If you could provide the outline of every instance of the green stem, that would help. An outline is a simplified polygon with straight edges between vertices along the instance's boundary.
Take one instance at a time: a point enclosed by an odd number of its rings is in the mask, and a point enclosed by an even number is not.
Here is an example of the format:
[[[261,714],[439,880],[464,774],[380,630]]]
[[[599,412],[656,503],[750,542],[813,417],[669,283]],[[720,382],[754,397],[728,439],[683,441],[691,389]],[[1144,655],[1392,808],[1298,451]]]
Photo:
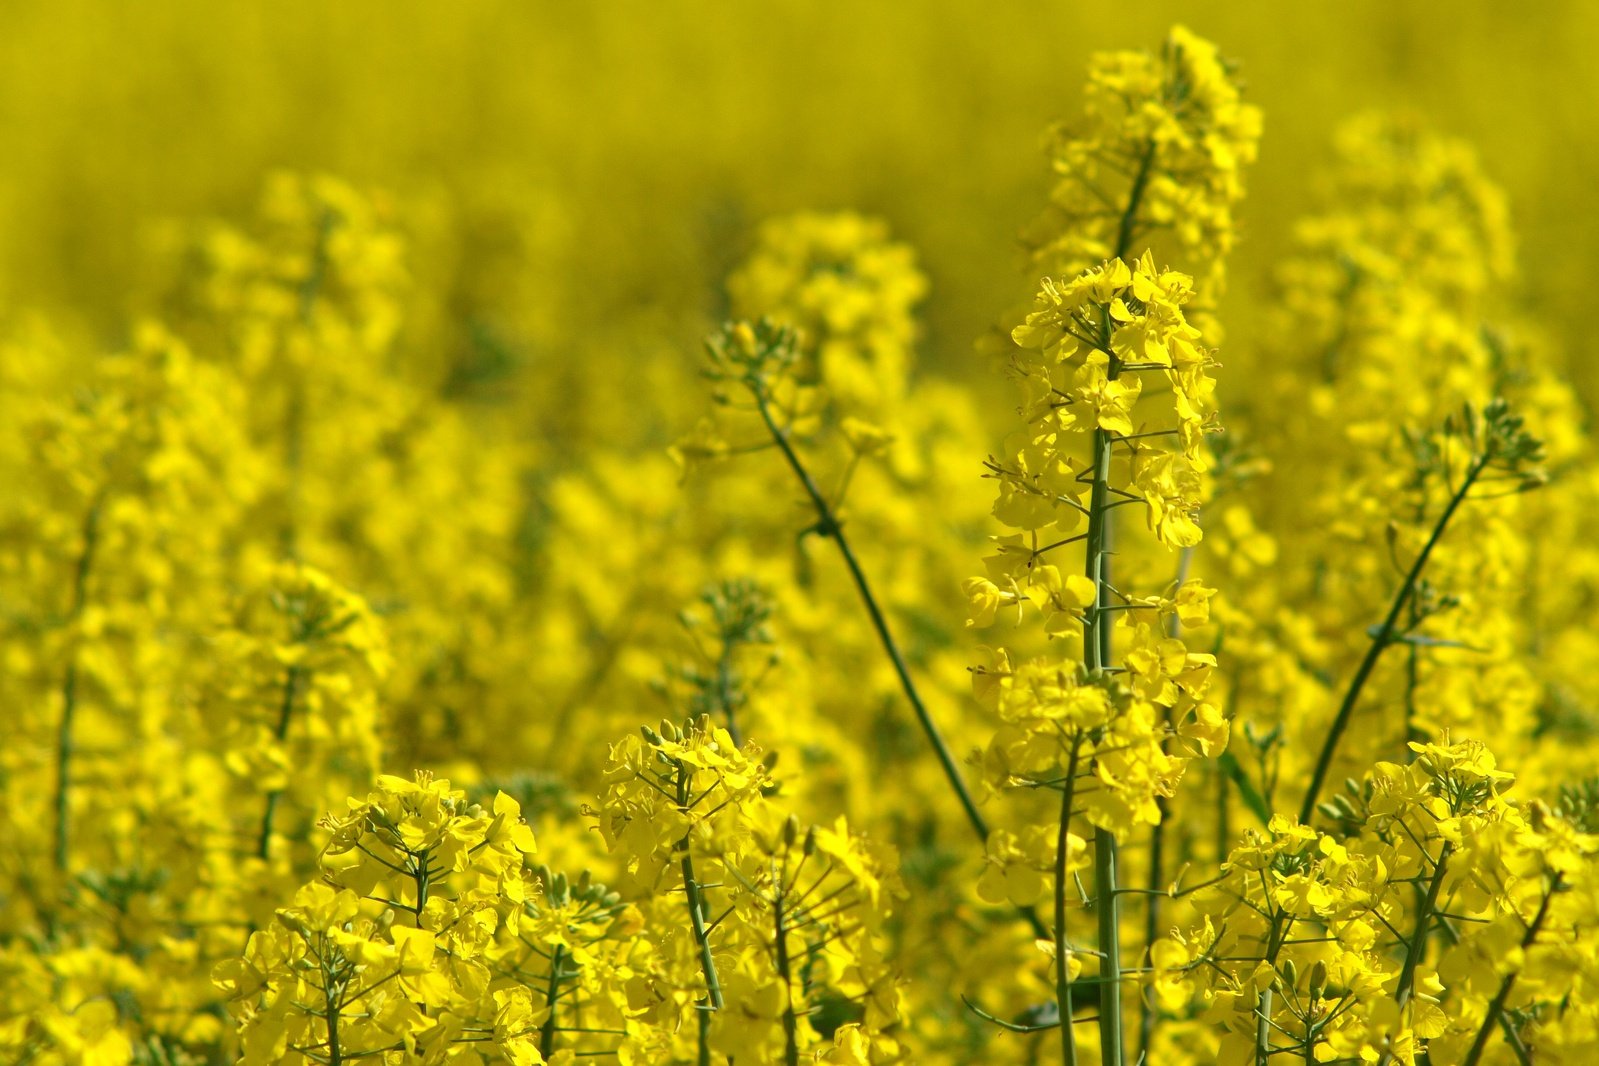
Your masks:
[[[1103,1066],[1120,1066],[1124,1059],[1122,1026],[1119,922],[1120,912],[1116,870],[1117,844],[1113,833],[1096,827],[1094,851],[1096,908],[1099,949],[1101,953],[1099,1018],[1101,1057]],[[1109,489],[1110,465],[1115,437],[1097,426],[1093,435],[1093,481],[1090,496],[1086,550],[1086,575],[1096,586],[1095,602],[1084,617],[1083,662],[1092,674],[1111,666],[1111,620],[1105,616],[1109,603],[1109,579],[1107,555],[1111,535]],[[1121,260],[1127,253],[1132,240],[1138,212],[1157,149],[1152,140],[1145,146],[1118,228],[1114,257]],[[1112,355],[1106,378],[1114,381],[1121,371],[1117,359]],[[1102,323],[1109,350],[1109,321]]]
[[[292,718],[298,692],[307,672],[301,666],[290,666],[286,673],[283,686],[278,719],[274,732],[275,740],[281,745],[286,739]],[[276,811],[283,793],[283,789],[274,789],[268,792],[257,845],[257,856],[264,860],[268,858]]]
[[[702,971],[706,982],[707,998],[710,1009],[719,1011],[723,1006],[723,998],[709,940],[709,933],[705,916],[705,908],[700,885],[696,879],[687,836],[681,844],[683,850],[680,866],[694,937],[699,950]],[[679,809],[688,812],[688,771],[680,762],[677,766],[677,788]],[[701,1055],[708,1053],[702,1042]],[[702,1036],[706,1029],[702,1026]]]
[[[1102,1066],[1121,1066],[1124,1060],[1122,1028],[1119,926],[1120,911],[1116,872],[1117,846],[1114,834],[1096,827],[1094,844],[1095,890],[1101,988],[1099,1019]],[[1096,587],[1095,603],[1084,613],[1083,663],[1092,675],[1109,667],[1107,659],[1108,641],[1102,634],[1111,624],[1105,613],[1109,593],[1103,573],[1111,453],[1114,439],[1108,431],[1096,427],[1093,437],[1093,479],[1090,497],[1086,551],[1086,576]],[[1108,375],[1115,377],[1116,367],[1113,359]]]
[[[423,913],[429,899],[432,848],[412,856],[416,901],[416,914],[420,927]]]
[[[1270,1060],[1271,1048],[1270,1020],[1273,1007],[1274,994],[1273,987],[1269,985],[1259,993],[1257,1005],[1256,1032],[1256,1066],[1268,1066]]]
[[[1268,936],[1268,947],[1262,962],[1272,970],[1270,984],[1260,992],[1257,1003],[1256,1046],[1256,1066],[1269,1066],[1271,1051],[1271,1018],[1274,1002],[1274,989],[1277,978],[1276,968],[1277,960],[1291,930],[1292,918],[1283,923],[1281,913],[1273,915]]]
[[[1407,652],[1404,705],[1405,709],[1405,721],[1406,763],[1414,761],[1416,753],[1408,748],[1410,742],[1423,743],[1426,739],[1426,735],[1417,724],[1418,711],[1417,696],[1420,680],[1419,674],[1420,650],[1414,643],[1407,645]],[[1407,611],[1409,627],[1414,628],[1420,620],[1418,607],[1413,597]]]
[[[284,416],[284,467],[288,474],[285,492],[285,517],[279,540],[288,559],[298,559],[299,514],[301,509],[300,477],[303,461],[307,400],[306,375],[297,371],[291,381]],[[309,332],[313,324],[313,314],[330,266],[329,240],[337,219],[334,211],[330,208],[324,210],[318,221],[310,267],[296,289],[298,324]]]
[[[1163,881],[1165,827],[1170,805],[1165,795],[1155,797],[1160,818],[1151,830],[1146,902],[1144,954],[1144,965],[1150,965],[1152,949],[1159,934],[1160,905],[1164,896]],[[1139,1050],[1138,1061],[1147,1061],[1157,1019],[1156,1013],[1146,995],[1140,998]],[[1188,578],[1194,552],[1191,546],[1180,550],[1176,584],[1179,591]],[[1167,632],[1174,639],[1181,635],[1181,622],[1174,610],[1169,620]],[[1170,708],[1164,711],[1165,726],[1170,727]],[[1165,751],[1166,741],[1163,735],[1161,746]]]
[[[1520,1066],[1533,1066],[1530,1053],[1516,1030],[1512,1021],[1508,1016],[1500,1015],[1500,1025],[1507,1044],[1515,1055]],[[1459,944],[1459,935],[1446,917],[1438,923],[1440,931],[1452,947]]]
[[[1502,1018],[1505,1005],[1517,981],[1519,973],[1511,973],[1505,977],[1497,994],[1491,1003],[1462,1066],[1477,1066],[1483,1054],[1492,1031]],[[1546,918],[1552,899],[1561,886],[1561,875],[1557,873],[1535,916],[1522,940],[1521,946],[1524,951],[1532,945]]]
[[[53,858],[55,868],[60,875],[68,872],[70,841],[70,771],[74,750],[74,725],[77,702],[78,680],[77,654],[74,647],[62,681],[62,708],[57,732],[54,800],[55,826]],[[85,514],[81,529],[81,546],[74,568],[72,596],[66,621],[70,626],[80,619],[87,602],[87,586],[98,541],[103,492],[96,494]]]
[[[1111,254],[1113,259],[1124,259],[1130,251],[1138,214],[1156,154],[1156,144],[1152,139],[1144,147],[1128,196],[1128,200],[1118,223],[1117,238]],[[1111,583],[1109,553],[1114,534],[1115,525],[1110,508],[1105,508],[1106,517],[1100,535],[1100,580],[1105,584]],[[1111,655],[1111,633],[1109,625],[1097,631],[1099,661],[1103,665],[1108,665]],[[1108,309],[1102,309],[1102,327],[1105,339],[1105,349],[1109,351],[1110,325]],[[1115,380],[1120,370],[1119,362],[1113,355],[1107,375],[1110,380]]]
[[[1405,956],[1394,994],[1395,1005],[1402,1011],[1413,993],[1415,970],[1424,952],[1438,896],[1452,851],[1453,843],[1445,841],[1434,864],[1434,872],[1423,897],[1418,901],[1416,920],[1412,935],[1407,943]],[[1385,1051],[1378,1066],[1387,1066],[1393,1059],[1392,1051]]]
[[[1216,861],[1218,865],[1226,862],[1230,851],[1230,796],[1228,775],[1218,763],[1213,767],[1216,781],[1215,839]]]
[[[1416,922],[1396,988],[1395,997],[1397,1005],[1403,1008],[1412,994],[1415,970],[1424,951],[1437,900],[1452,851],[1453,843],[1445,841],[1434,864],[1434,873],[1428,887],[1426,895],[1419,908]]]
[[[735,703],[735,688],[732,677],[732,646],[725,643],[717,663],[717,699],[723,712],[729,734],[735,746],[742,748],[744,743],[742,733],[736,720]]]
[[[339,998],[343,991],[342,987],[328,980],[325,987],[325,1019],[327,1027],[328,1045],[328,1066],[342,1066],[343,1058],[340,1043],[339,1031],[340,1007]]]
[[[839,550],[876,633],[918,722],[965,814],[967,820],[978,840],[986,845],[990,828],[981,814],[941,733],[922,699],[870,585],[833,510],[795,451],[786,431],[778,426],[771,413],[764,385],[758,381],[749,381],[749,386],[762,420],[806,494],[817,515],[816,531],[832,540]],[[1032,909],[1022,907],[1021,913],[1040,940],[1049,934]]]
[[[699,951],[702,970],[705,978],[708,1002],[711,1009],[716,1010],[722,1009],[724,1003],[710,943],[701,888],[696,879],[691,857],[685,853],[680,865],[688,899],[692,928]]]
[[[1070,942],[1068,937],[1066,896],[1070,834],[1069,829],[1073,805],[1081,742],[1080,735],[1073,742],[1063,789],[1054,870],[1054,932],[1056,995],[1062,1034],[1063,1066],[1077,1066],[1078,1058],[1075,1037],[1073,995],[1070,973]]]
[[[1128,203],[1119,221],[1117,239],[1113,252],[1113,258],[1122,259],[1129,251],[1137,219],[1137,215],[1156,153],[1156,144],[1152,139],[1145,147],[1132,185],[1129,191]]]
[[[1359,697],[1383,651],[1392,643],[1398,620],[1413,594],[1430,555],[1440,541],[1451,519],[1486,466],[1487,456],[1475,459],[1458,490],[1454,493],[1397,593],[1386,618],[1375,635],[1346,693],[1325,739],[1300,811],[1299,822],[1308,825],[1315,811],[1317,800],[1330,770],[1338,744],[1348,725]]]
[[[783,984],[785,1003],[782,1019],[784,1034],[784,1066],[799,1066],[799,1054],[796,1016],[793,1003],[793,990],[787,941],[788,931],[786,927],[783,906],[784,887],[779,883],[777,893],[773,896],[775,935],[776,967]]]
[[[1099,1028],[1102,1066],[1121,1066],[1124,1060],[1122,1025],[1119,920],[1120,911],[1116,869],[1117,845],[1114,834],[1106,830],[1095,828],[1095,888],[1099,946],[1101,954]]]
[[[552,955],[550,974],[547,985],[546,1002],[548,1014],[540,1033],[540,1054],[545,1060],[549,1059],[553,1052],[556,1027],[556,1012],[559,990],[560,970],[564,960],[564,946],[557,944]]]

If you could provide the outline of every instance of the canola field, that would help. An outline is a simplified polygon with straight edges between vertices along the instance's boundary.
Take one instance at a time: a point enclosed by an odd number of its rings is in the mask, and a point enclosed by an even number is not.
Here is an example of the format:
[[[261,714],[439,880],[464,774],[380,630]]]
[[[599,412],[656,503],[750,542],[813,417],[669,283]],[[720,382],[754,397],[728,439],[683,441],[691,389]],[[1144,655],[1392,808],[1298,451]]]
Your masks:
[[[660,3],[13,0],[0,13],[0,1063],[36,1066],[994,1064],[998,1066],[1515,1066],[1599,1062],[1599,470],[1591,284],[1599,274],[1598,8],[1582,2],[1143,6],[672,0]]]

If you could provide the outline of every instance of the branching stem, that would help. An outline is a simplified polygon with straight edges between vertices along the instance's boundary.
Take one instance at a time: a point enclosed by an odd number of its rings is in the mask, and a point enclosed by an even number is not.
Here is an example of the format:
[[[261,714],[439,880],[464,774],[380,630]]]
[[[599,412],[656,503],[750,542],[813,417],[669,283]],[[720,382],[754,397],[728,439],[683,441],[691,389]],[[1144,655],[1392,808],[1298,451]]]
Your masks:
[[[773,418],[764,384],[752,379],[748,384],[760,416],[806,494],[817,516],[816,531],[832,540],[839,550],[876,633],[918,722],[965,814],[967,820],[980,843],[986,844],[990,828],[981,814],[940,731],[922,699],[870,584],[833,509],[793,447],[788,434]],[[1049,934],[1032,909],[1023,908],[1021,914],[1041,940]]]
[[[1461,1066],[1477,1066],[1483,1054],[1492,1031],[1502,1018],[1505,1005],[1517,981],[1518,973],[1514,971],[1505,977],[1498,992],[1489,1006],[1487,1013]],[[1550,905],[1555,895],[1561,888],[1561,876],[1557,873],[1541,902],[1538,910],[1522,940],[1521,947],[1525,950],[1532,945],[1547,916]]]
[[[1488,457],[1484,455],[1475,459],[1436,523],[1427,541],[1408,572],[1384,621],[1374,636],[1354,676],[1325,739],[1300,811],[1299,822],[1309,825],[1342,736],[1347,728],[1355,706],[1383,651],[1393,643],[1398,620],[1413,595],[1432,552],[1442,538],[1450,521],[1487,465]]]

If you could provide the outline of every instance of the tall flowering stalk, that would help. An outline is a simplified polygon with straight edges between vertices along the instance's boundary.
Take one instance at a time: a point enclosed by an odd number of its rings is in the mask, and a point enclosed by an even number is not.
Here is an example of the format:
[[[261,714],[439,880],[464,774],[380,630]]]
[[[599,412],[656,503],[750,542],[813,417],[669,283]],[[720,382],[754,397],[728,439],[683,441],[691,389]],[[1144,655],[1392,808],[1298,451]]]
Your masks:
[[[1023,427],[986,466],[1001,488],[993,514],[1017,532],[1001,536],[985,577],[966,582],[974,624],[989,624],[1006,605],[1038,607],[1047,634],[1081,633],[1080,670],[1056,669],[1052,699],[1085,686],[1104,689],[1090,716],[1065,729],[1047,713],[1038,724],[1061,741],[1052,783],[988,755],[994,784],[1057,787],[1062,793],[1053,860],[1055,984],[1065,1062],[1077,1061],[1073,1014],[1073,951],[1066,929],[1071,825],[1079,799],[1078,774],[1094,775],[1107,787],[1106,766],[1144,749],[1136,773],[1115,778],[1133,816],[1093,818],[1100,1052],[1104,1062],[1123,1061],[1118,841],[1137,823],[1151,825],[1158,855],[1163,798],[1173,790],[1185,756],[1165,751],[1169,734],[1191,732],[1197,744],[1184,754],[1207,753],[1226,737],[1221,713],[1205,701],[1210,658],[1192,654],[1173,636],[1177,613],[1202,622],[1209,591],[1180,579],[1170,598],[1137,596],[1109,572],[1115,511],[1141,503],[1156,541],[1183,550],[1199,542],[1198,511],[1204,495],[1202,440],[1214,428],[1213,359],[1188,316],[1194,286],[1190,276],[1156,268],[1152,252],[1130,263],[1132,249],[1151,243],[1201,270],[1209,298],[1222,288],[1224,256],[1233,242],[1232,207],[1242,194],[1241,168],[1254,158],[1260,113],[1240,100],[1238,86],[1213,46],[1178,27],[1159,53],[1119,53],[1097,57],[1091,67],[1084,121],[1058,131],[1051,149],[1057,180],[1049,208],[1033,227],[1034,263],[1076,278],[1044,281],[1031,314],[1013,331],[1010,370],[1021,386]],[[1015,710],[993,686],[1015,688],[1004,652],[978,680],[1004,718]],[[1163,375],[1171,401],[1151,422],[1153,403],[1139,404],[1148,374]],[[1066,575],[1050,555],[1083,542],[1082,573]],[[1151,861],[1148,924],[1155,927],[1160,871]],[[1136,736],[1107,743],[1124,713]],[[1116,662],[1118,628],[1133,635],[1121,664]],[[1140,1039],[1146,1050],[1153,1018],[1145,1007]],[[1141,609],[1157,612],[1154,624],[1131,621]],[[1117,691],[1130,681],[1136,712]]]
[[[984,756],[987,780],[995,788],[1049,789],[1061,792],[1052,870],[1055,923],[1052,941],[1065,1062],[1076,1062],[1073,979],[1079,959],[1067,930],[1069,857],[1087,846],[1071,827],[1079,816],[1093,828],[1094,904],[1096,917],[1101,1058],[1106,1063],[1122,1061],[1121,950],[1116,854],[1118,839],[1161,820],[1156,798],[1171,793],[1187,759],[1224,746],[1227,728],[1219,710],[1207,700],[1213,658],[1165,635],[1165,618],[1176,616],[1194,625],[1205,621],[1209,591],[1195,583],[1140,596],[1111,585],[1103,571],[1106,517],[1114,507],[1142,506],[1156,539],[1178,548],[1195,542],[1202,436],[1214,427],[1212,356],[1182,312],[1192,290],[1188,276],[1157,269],[1149,255],[1134,264],[1112,260],[1063,285],[1046,279],[1032,314],[1016,329],[1013,368],[1023,394],[1024,429],[1011,437],[1011,450],[987,463],[1000,488],[996,514],[1022,532],[1000,536],[986,576],[967,580],[975,625],[991,625],[1002,610],[1038,611],[1048,635],[1081,635],[1080,663],[1068,666],[1048,654],[1015,664],[1003,650],[977,672],[978,693],[1002,721]],[[1083,540],[1085,573],[1069,573],[1055,561],[1060,550]],[[1146,376],[1159,376],[1169,387],[1162,404],[1137,406]],[[1108,658],[1113,628],[1122,635],[1120,663]],[[1176,754],[1166,749],[1174,737],[1182,742]]]

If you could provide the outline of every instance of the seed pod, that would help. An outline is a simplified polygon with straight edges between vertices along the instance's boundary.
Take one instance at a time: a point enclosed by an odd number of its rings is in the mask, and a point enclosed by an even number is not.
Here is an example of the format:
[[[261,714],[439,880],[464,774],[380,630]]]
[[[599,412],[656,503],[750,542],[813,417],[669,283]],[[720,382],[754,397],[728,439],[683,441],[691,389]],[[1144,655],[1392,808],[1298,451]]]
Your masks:
[[[1328,973],[1326,963],[1322,960],[1317,960],[1313,965],[1309,973],[1308,982],[1309,995],[1313,999],[1318,999],[1326,985]]]

